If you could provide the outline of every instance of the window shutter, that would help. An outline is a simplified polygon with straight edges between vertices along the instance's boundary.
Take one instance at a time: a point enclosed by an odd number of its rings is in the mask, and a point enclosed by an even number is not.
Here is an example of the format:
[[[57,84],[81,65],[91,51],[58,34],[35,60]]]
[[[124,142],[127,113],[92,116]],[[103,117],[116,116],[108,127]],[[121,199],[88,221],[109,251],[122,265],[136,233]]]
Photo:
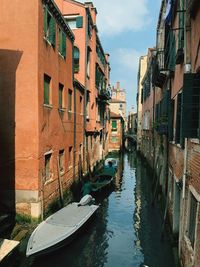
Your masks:
[[[78,28],[82,28],[83,26],[83,17],[82,16],[78,16],[76,19],[76,27]]]
[[[199,138],[199,134],[200,118],[199,114],[200,112],[200,74],[185,74],[184,77],[183,97],[182,114],[181,132],[182,138]]]
[[[116,129],[117,128],[117,124],[116,120],[112,120],[112,129]]]
[[[66,56],[66,36],[64,32],[62,32],[62,54],[65,58]]]
[[[172,99],[171,98],[169,106],[168,121],[168,139],[169,141],[173,141],[173,135],[174,119],[174,100]]]
[[[177,106],[176,121],[176,131],[175,142],[179,144],[180,142],[180,135],[181,119],[181,109],[182,97],[182,93],[179,93],[177,97]]]
[[[56,33],[55,28],[56,24],[55,23],[55,19],[52,17],[51,17],[49,25],[49,40],[52,45],[55,46],[55,39]]]
[[[46,76],[44,76],[44,104],[49,104],[49,84],[50,82],[48,77]]]

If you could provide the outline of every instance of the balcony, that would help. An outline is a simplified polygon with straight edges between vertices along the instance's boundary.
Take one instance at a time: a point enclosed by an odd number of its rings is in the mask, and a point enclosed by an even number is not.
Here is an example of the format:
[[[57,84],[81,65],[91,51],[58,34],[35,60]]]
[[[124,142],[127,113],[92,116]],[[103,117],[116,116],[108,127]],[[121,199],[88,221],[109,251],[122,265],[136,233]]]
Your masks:
[[[162,88],[166,81],[167,76],[166,71],[164,65],[164,50],[160,50],[162,51],[157,51],[157,52],[154,64],[153,71],[153,75],[152,80],[153,78],[153,84],[158,87]]]
[[[98,96],[101,102],[102,101],[107,101],[111,99],[111,97],[109,89],[104,89],[100,88],[98,91]]]

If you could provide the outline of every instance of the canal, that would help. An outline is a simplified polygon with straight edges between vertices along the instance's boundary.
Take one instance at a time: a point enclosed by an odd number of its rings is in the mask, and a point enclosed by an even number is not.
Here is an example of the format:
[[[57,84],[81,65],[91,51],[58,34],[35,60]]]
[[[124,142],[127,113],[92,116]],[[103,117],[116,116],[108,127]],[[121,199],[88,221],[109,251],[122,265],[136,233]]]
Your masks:
[[[151,267],[175,267],[168,231],[162,233],[163,213],[160,208],[160,203],[156,203],[152,207],[152,178],[149,170],[142,159],[133,152],[130,153],[119,156],[119,165],[116,177],[115,185],[115,189],[97,200],[101,205],[96,215],[84,231],[69,245],[64,247],[58,251],[38,259],[22,257],[20,267],[109,267],[140,267],[144,265]]]

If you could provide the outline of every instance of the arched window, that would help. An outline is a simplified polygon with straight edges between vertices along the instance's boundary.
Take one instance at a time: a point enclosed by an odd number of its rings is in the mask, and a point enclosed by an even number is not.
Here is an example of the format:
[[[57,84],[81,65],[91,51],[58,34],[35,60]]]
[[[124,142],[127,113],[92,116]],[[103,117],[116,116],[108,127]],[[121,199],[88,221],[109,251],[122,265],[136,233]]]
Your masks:
[[[80,53],[78,48],[76,47],[74,47],[74,56],[73,54],[74,62],[74,72],[77,73],[79,72],[79,63]]]

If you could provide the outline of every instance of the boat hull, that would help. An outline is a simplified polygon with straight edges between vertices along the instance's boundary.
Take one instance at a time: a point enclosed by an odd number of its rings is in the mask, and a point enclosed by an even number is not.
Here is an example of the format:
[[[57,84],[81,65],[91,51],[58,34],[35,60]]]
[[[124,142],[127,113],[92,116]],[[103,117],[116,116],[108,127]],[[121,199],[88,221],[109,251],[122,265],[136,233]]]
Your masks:
[[[99,206],[95,205],[78,206],[78,203],[72,203],[49,217],[46,220],[39,224],[32,234],[28,242],[26,254],[27,257],[32,255],[37,256],[43,255],[49,253],[58,249],[63,246],[69,244],[89,221],[92,218]]]

